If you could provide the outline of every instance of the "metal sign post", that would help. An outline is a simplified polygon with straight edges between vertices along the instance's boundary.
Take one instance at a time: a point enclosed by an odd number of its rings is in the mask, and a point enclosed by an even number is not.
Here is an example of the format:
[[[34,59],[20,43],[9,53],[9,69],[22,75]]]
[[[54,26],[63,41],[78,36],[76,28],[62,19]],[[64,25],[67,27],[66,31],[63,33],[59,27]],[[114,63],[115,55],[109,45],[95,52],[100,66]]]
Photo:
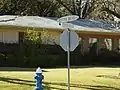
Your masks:
[[[68,90],[70,90],[70,52],[75,50],[75,49],[79,44],[79,37],[76,32],[72,31],[71,29],[67,28],[60,36],[60,45],[64,50],[65,51],[67,52],[67,63],[68,77]]]
[[[67,54],[68,52],[68,90],[70,90],[70,29],[68,29],[68,49]]]

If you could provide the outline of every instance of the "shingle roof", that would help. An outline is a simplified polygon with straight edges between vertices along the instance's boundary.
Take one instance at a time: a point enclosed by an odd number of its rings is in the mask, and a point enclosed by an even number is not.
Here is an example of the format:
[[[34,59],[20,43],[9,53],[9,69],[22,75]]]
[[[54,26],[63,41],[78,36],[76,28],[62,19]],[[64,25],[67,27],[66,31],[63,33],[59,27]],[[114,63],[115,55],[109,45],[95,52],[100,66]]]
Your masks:
[[[45,28],[60,29],[64,29],[63,27],[59,25],[59,21],[58,23],[57,20],[59,18],[51,17],[47,17],[31,16],[20,16],[6,15],[2,15],[4,16],[0,16],[0,26],[12,26],[27,27],[41,28]],[[71,22],[74,26],[73,30],[80,31],[90,31],[105,32],[109,32],[120,31],[120,30],[117,30],[114,23],[113,22],[101,21],[103,20],[99,21],[93,20],[84,19],[81,19]]]

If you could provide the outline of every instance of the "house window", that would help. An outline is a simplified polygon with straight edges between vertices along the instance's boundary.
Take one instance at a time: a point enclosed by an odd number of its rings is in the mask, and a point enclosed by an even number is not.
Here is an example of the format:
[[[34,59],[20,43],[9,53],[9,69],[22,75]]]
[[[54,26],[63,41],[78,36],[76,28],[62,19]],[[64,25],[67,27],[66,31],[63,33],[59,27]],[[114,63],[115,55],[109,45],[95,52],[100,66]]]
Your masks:
[[[4,32],[0,32],[0,42],[7,43],[18,43],[18,32],[8,31]]]

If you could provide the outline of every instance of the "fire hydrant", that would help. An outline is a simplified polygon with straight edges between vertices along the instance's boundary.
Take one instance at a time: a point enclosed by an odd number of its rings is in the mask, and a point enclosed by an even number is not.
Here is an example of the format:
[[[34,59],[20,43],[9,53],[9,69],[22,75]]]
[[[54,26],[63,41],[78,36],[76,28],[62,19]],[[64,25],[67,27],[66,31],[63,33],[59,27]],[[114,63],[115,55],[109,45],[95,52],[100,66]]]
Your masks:
[[[36,81],[36,86],[35,90],[43,90],[42,83],[42,79],[43,81],[44,77],[42,73],[42,71],[39,66],[36,71],[36,74],[34,78]]]

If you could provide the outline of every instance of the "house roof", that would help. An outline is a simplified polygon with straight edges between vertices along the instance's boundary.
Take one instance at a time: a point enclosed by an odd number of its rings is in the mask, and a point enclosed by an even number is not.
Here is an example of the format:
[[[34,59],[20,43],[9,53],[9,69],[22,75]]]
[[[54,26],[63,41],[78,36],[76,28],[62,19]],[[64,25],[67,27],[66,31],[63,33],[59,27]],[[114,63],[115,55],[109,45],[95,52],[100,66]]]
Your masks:
[[[59,21],[58,23],[57,20],[59,18],[51,17],[47,17],[31,16],[20,16],[6,15],[2,15],[4,16],[0,16],[0,26],[11,26],[15,27],[13,26],[22,27],[29,27],[40,28],[44,28],[59,29],[64,29],[63,27],[59,25]],[[118,29],[116,29],[115,24],[112,22],[102,21],[104,20],[99,21],[87,19],[78,19],[80,20],[76,20],[72,22],[71,22],[74,26],[73,30],[80,31],[89,31],[104,32],[119,32],[120,30]]]

